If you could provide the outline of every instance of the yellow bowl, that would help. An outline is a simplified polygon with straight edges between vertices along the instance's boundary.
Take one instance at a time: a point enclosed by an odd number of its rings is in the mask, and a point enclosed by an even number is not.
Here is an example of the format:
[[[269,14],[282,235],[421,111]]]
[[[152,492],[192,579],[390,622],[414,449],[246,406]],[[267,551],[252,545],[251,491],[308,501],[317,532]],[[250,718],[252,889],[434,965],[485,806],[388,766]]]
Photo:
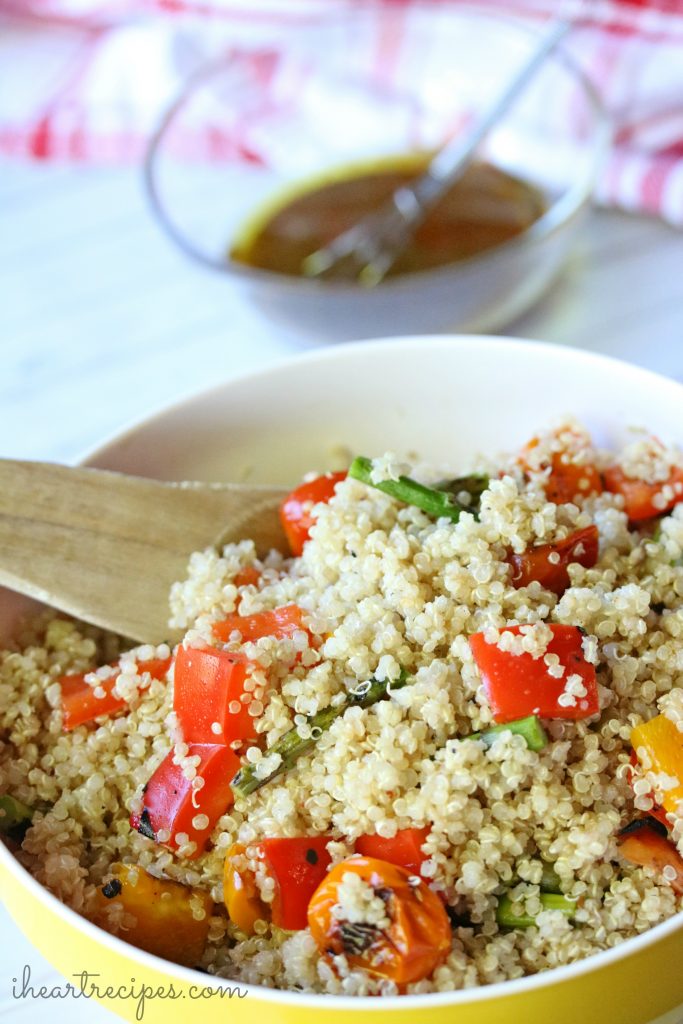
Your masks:
[[[528,341],[464,336],[456,338],[413,338],[333,347],[227,384],[167,411],[116,438],[87,461],[102,467],[167,479],[251,479],[292,483],[304,470],[326,468],[340,443],[357,452],[412,451],[452,466],[475,451],[492,451],[520,446],[537,428],[568,412],[585,421],[600,444],[619,444],[630,425],[644,425],[662,437],[683,443],[683,386],[629,365],[585,352]],[[434,1024],[503,1024],[524,1019],[525,1024],[572,1024],[605,1020],[612,1024],[680,1024],[683,1019],[683,917],[682,913],[638,937],[581,962],[532,977],[461,992],[402,997],[362,999],[305,995],[225,982],[153,957],[98,929],[46,892],[0,843],[0,895],[20,928],[42,953],[77,988],[85,970],[97,1000],[126,1019],[173,1024],[187,1021],[199,1004],[203,1021],[251,1024],[265,1019],[280,1024],[317,1024],[322,1014],[340,1024],[365,1018]],[[21,600],[5,593],[0,601],[0,631],[7,632],[22,606]]]

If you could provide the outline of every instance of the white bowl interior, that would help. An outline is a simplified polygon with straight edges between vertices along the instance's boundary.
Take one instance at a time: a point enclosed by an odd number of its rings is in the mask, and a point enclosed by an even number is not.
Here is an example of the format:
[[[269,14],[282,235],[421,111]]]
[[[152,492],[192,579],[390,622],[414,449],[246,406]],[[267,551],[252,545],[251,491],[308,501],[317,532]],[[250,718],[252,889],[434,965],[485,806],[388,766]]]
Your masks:
[[[249,377],[228,382],[139,425],[103,447],[88,461],[101,467],[167,479],[244,480],[289,484],[307,470],[328,468],[340,444],[354,453],[414,452],[435,463],[456,468],[476,453],[516,449],[540,428],[569,413],[586,423],[601,444],[618,444],[633,426],[645,426],[664,438],[683,442],[682,386],[636,367],[582,351],[529,341],[472,336],[424,337],[353,343],[308,354]]]

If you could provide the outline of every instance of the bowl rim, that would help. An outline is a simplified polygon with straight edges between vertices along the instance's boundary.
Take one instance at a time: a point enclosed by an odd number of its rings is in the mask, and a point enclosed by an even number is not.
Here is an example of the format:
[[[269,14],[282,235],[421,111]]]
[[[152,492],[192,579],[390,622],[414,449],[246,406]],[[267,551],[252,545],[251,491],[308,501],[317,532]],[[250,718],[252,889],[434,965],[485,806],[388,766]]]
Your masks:
[[[469,1004],[518,995],[577,978],[634,955],[672,934],[683,931],[683,910],[639,935],[570,964],[552,968],[534,975],[461,990],[381,997],[328,995],[271,988],[207,974],[172,962],[140,949],[105,931],[70,908],[47,889],[16,859],[4,842],[0,842],[0,864],[38,900],[42,901],[66,923],[115,953],[133,960],[157,972],[196,986],[237,990],[257,1000],[315,1009],[376,1011],[422,1009]],[[339,344],[294,355],[230,378],[210,388],[198,391],[110,435],[80,460],[84,464],[95,465],[111,448],[134,434],[224,391],[247,383],[256,384],[263,378],[280,373],[290,367],[357,357],[357,351],[390,355],[417,349],[423,352],[428,345],[434,354],[455,347],[479,349],[482,360],[495,359],[497,352],[516,350],[521,358],[540,355],[551,364],[581,361],[588,369],[640,378],[683,399],[683,383],[625,361],[588,350],[538,340],[494,335],[455,334],[393,337]]]
[[[589,170],[573,183],[525,230],[507,241],[472,256],[436,267],[388,278],[382,282],[381,295],[464,272],[470,268],[514,256],[517,252],[551,237],[571,221],[588,202],[600,167],[607,153],[613,132],[611,119],[592,81],[561,43],[545,58],[554,65],[564,67],[579,87],[595,120],[590,147],[591,164]],[[217,273],[249,282],[312,295],[328,292],[339,294],[368,292],[356,282],[289,275],[251,266],[229,258],[219,259],[202,250],[177,226],[161,194],[157,169],[166,135],[176,117],[202,86],[216,74],[228,67],[231,54],[203,64],[191,75],[162,113],[148,141],[142,164],[142,182],[146,199],[153,216],[164,232],[187,257]],[[507,25],[524,36],[539,40],[546,26],[529,25],[509,12],[478,9],[467,2],[458,8],[457,17]],[[334,12],[322,22],[329,24],[355,15],[351,9],[339,15]]]

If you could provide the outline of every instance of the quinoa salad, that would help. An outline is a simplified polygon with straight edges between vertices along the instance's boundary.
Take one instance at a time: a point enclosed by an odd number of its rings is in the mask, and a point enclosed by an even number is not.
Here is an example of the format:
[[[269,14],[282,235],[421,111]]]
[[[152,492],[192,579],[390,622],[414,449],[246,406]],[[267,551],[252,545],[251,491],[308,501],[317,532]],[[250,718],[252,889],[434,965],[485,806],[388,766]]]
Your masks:
[[[683,454],[640,430],[621,451],[598,450],[580,424],[566,420],[505,457],[481,457],[449,477],[422,464],[357,456],[345,472],[311,475],[283,501],[280,513],[290,552],[257,552],[250,540],[196,553],[170,595],[169,635],[183,635],[180,643],[137,646],[54,613],[35,619],[0,657],[0,834],[21,863],[67,906],[133,945],[213,975],[286,990],[367,996],[453,991],[530,975],[584,958],[644,932],[680,911],[683,880]]]

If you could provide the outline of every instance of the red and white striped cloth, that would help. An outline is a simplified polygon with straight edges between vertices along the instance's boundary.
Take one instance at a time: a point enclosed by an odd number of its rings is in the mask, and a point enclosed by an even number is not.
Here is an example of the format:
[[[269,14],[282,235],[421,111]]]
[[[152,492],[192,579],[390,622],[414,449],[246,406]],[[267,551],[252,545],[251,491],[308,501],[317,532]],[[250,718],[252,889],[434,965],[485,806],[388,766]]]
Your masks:
[[[138,160],[162,110],[178,93],[186,77],[204,61],[237,46],[282,46],[288,27],[330,17],[343,9],[360,5],[376,14],[377,59],[387,59],[410,33],[411,13],[430,2],[445,18],[459,0],[0,0],[0,154],[17,158],[103,162]],[[683,0],[568,0],[561,10],[577,22],[565,44],[595,85],[615,123],[615,144],[595,195],[600,203],[655,214],[683,227]],[[467,0],[481,7],[537,20],[558,14],[559,0]],[[204,152],[198,138],[196,153]]]

